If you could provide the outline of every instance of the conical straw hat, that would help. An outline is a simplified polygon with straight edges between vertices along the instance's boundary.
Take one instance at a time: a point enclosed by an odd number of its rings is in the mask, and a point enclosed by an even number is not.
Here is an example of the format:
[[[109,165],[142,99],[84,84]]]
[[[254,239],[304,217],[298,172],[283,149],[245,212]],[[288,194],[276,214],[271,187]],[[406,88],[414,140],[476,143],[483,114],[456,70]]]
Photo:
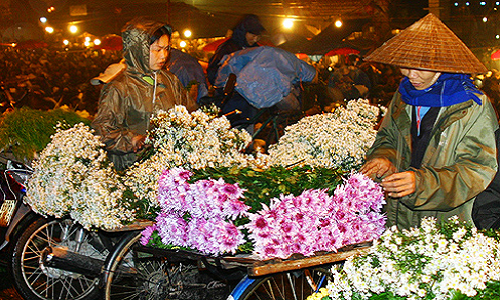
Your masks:
[[[429,70],[441,72],[470,74],[475,73],[485,73],[487,69],[452,31],[434,15],[430,13],[404,30],[375,50],[363,60],[394,65],[408,68]]]

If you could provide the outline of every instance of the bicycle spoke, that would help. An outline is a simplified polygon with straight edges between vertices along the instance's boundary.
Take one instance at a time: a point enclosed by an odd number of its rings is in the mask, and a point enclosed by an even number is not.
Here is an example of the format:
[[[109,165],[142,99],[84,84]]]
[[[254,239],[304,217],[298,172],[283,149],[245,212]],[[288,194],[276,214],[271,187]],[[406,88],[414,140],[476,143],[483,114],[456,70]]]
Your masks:
[[[28,243],[27,248],[31,251],[27,253],[29,253],[38,254],[42,252],[43,250],[38,247],[38,245],[33,242],[29,244]],[[46,239],[45,241],[47,241]]]
[[[45,276],[41,268],[36,268],[34,272],[30,274],[32,275],[26,278],[28,282],[32,283],[32,284],[38,281],[41,276]],[[33,276],[36,276],[34,279]]]
[[[286,272],[255,279],[250,279],[246,277],[240,284],[246,289],[240,294],[238,294],[237,300],[304,300],[318,289],[326,284],[329,272],[327,269],[320,268],[318,269],[309,269]],[[245,284],[246,280],[250,280],[253,282]]]
[[[37,279],[36,281],[32,282],[32,285],[36,291],[40,291],[40,294],[45,294],[46,297],[50,296],[49,295],[48,291],[53,287],[53,284],[49,283],[52,281],[49,276],[48,278],[47,276],[47,280],[41,280]],[[40,275],[44,275],[43,273]]]
[[[45,299],[56,299],[60,300],[75,299],[83,300],[95,292],[98,287],[95,283],[99,279],[86,277],[85,275],[50,267],[42,264],[41,259],[43,251],[49,246],[54,247],[61,246],[80,254],[100,259],[104,256],[90,244],[91,239],[86,231],[83,234],[81,240],[74,240],[78,237],[77,233],[81,232],[81,227],[65,221],[55,220],[45,224],[32,233],[24,246],[20,262],[22,275],[25,279],[28,289],[37,297]]]

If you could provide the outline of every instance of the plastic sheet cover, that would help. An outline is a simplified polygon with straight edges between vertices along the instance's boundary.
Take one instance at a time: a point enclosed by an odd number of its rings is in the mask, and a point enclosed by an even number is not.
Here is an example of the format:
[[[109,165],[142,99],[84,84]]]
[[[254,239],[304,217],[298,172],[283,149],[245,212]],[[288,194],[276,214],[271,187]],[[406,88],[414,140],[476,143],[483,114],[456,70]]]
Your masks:
[[[264,108],[273,106],[280,101],[291,92],[292,85],[300,81],[308,82],[313,80],[316,74],[315,68],[304,61],[299,59],[293,54],[282,49],[266,46],[262,46],[238,51],[224,57],[221,63],[215,83],[216,87],[223,87],[230,73],[237,74],[237,83],[235,90],[243,96],[249,103],[257,108]]]

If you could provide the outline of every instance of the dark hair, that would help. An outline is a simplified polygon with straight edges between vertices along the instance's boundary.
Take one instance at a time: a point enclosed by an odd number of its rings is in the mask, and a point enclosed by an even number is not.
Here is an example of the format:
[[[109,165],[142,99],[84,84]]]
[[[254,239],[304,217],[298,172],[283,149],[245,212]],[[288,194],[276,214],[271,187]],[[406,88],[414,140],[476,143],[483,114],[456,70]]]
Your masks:
[[[149,40],[149,45],[151,45],[159,39],[164,35],[167,35],[169,38],[170,40],[172,32],[172,28],[168,25],[166,24],[156,30],[151,36]]]

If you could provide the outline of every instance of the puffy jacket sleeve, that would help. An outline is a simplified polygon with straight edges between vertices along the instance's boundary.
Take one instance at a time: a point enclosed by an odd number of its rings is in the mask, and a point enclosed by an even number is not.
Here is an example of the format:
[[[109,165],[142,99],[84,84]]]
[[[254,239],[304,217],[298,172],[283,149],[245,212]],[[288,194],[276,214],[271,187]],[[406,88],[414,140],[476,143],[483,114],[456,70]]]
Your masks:
[[[495,131],[498,127],[497,117],[491,104],[485,97],[482,105],[473,104],[469,109],[458,112],[465,117],[455,121],[443,130],[438,141],[433,145],[429,145],[427,151],[432,153],[430,161],[424,162],[420,169],[414,169],[416,176],[416,193],[401,200],[403,204],[412,209],[417,210],[451,211],[472,199],[486,188],[492,180],[497,170]]]
[[[96,134],[101,136],[107,150],[112,153],[119,154],[123,154],[132,152],[132,138],[138,133],[135,133],[129,129],[126,123],[126,111],[127,107],[125,99],[120,90],[117,86],[111,83],[104,86],[101,92],[99,103],[99,108],[96,116],[92,123],[92,126],[96,132]]]

